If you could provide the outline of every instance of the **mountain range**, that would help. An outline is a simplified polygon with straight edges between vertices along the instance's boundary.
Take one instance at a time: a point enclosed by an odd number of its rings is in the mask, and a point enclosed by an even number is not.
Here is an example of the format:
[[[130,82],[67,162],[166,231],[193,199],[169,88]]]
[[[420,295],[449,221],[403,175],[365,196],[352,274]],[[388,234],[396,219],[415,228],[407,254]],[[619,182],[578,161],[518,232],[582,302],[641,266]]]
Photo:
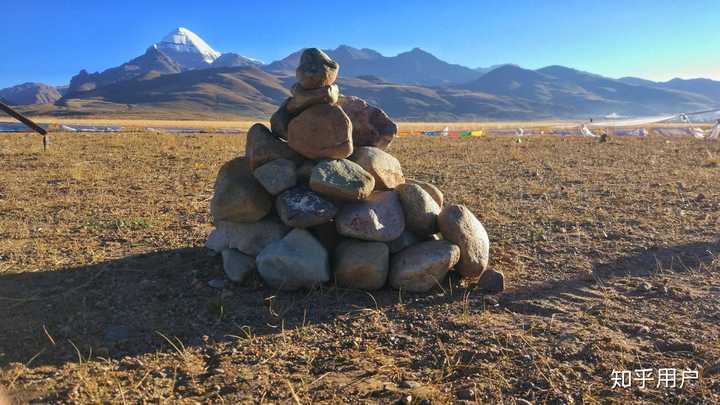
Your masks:
[[[455,120],[584,118],[617,112],[623,115],[642,115],[705,109],[720,105],[720,82],[707,79],[675,79],[664,83],[629,77],[613,79],[561,66],[553,66],[532,70],[509,64],[474,69],[446,62],[418,48],[392,56],[385,56],[374,50],[342,45],[325,51],[341,65],[339,84],[343,93],[359,96],[383,108],[393,117],[408,120]],[[268,117],[288,95],[302,49],[269,64],[234,53],[220,53],[191,31],[179,27],[148,48],[144,54],[116,67],[94,73],[83,70],[72,78],[62,97],[49,86],[31,83],[0,91],[0,96],[12,104],[36,104],[23,109],[29,113],[74,115],[145,114],[156,116],[169,114],[182,117],[219,116]]]

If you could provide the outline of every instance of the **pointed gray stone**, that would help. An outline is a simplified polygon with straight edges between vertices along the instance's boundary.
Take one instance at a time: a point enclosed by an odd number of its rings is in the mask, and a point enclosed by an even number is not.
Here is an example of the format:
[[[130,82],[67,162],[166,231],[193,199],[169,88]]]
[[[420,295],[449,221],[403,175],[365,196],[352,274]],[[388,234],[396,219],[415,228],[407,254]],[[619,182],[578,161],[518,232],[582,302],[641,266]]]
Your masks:
[[[308,231],[301,229],[294,229],[284,238],[270,244],[260,252],[256,259],[258,273],[266,284],[271,288],[283,290],[295,290],[305,288],[309,289],[317,287],[330,280],[330,270],[327,251]]]

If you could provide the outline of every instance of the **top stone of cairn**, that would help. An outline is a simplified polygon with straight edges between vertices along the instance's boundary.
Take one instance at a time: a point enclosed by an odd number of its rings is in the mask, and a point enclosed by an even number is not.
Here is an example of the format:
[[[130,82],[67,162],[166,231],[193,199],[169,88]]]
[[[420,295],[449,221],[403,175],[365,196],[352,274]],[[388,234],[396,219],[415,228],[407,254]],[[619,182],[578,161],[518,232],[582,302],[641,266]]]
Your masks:
[[[339,69],[339,64],[333,60],[321,50],[317,48],[309,48],[304,50],[301,56],[300,63],[296,70],[296,75],[297,81],[303,89],[310,90],[332,85],[337,78]]]

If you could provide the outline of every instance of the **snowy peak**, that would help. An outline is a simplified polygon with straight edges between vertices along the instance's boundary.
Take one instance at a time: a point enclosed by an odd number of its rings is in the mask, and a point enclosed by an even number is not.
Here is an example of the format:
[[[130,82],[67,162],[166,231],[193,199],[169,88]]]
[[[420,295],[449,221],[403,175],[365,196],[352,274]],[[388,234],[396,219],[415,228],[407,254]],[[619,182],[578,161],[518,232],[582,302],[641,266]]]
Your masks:
[[[183,27],[179,27],[165,36],[160,42],[156,44],[157,48],[169,56],[176,61],[182,66],[188,69],[206,68],[222,55],[216,51],[195,33]]]

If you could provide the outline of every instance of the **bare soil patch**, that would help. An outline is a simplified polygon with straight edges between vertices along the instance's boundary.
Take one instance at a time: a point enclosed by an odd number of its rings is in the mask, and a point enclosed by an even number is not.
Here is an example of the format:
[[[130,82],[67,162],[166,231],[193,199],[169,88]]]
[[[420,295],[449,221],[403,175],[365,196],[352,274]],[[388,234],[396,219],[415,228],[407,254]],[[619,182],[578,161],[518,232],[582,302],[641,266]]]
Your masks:
[[[432,182],[446,192],[446,201],[467,205],[485,225],[491,238],[491,267],[504,272],[509,290],[494,297],[464,286],[454,277],[430,295],[401,294],[389,289],[370,294],[329,287],[309,292],[277,293],[256,282],[213,290],[207,281],[223,276],[219,257],[210,257],[202,246],[210,228],[208,205],[214,179],[220,164],[244,152],[244,135],[54,134],[51,151],[43,153],[40,138],[31,134],[0,134],[0,385],[20,402],[57,403],[159,403],[389,403],[411,395],[413,403],[515,403],[519,398],[538,403],[720,403],[720,267],[718,235],[720,228],[720,144],[686,139],[615,139],[601,144],[592,139],[544,137],[523,139],[521,144],[510,138],[444,139],[402,136],[390,148],[409,177]],[[679,388],[612,388],[611,371],[668,368],[700,370],[700,379]]]

